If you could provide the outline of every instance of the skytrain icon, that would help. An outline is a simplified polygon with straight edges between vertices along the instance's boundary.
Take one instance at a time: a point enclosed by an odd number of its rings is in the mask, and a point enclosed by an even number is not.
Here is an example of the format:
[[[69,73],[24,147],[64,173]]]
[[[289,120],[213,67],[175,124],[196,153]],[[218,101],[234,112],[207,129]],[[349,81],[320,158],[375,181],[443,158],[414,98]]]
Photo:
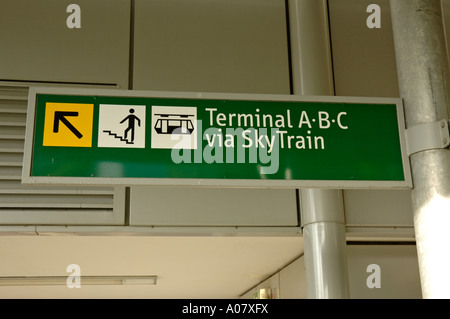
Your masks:
[[[190,117],[194,117],[194,115],[186,114],[153,114],[159,117],[156,122],[154,127],[155,131],[159,134],[180,134],[191,135],[194,130],[194,126]]]

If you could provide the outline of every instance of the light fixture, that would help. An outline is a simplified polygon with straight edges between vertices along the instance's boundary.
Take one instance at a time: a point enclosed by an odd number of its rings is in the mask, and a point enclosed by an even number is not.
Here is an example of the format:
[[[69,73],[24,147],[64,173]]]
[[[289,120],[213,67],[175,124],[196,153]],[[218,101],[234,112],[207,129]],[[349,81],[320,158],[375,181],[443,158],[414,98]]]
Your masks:
[[[157,276],[79,276],[79,282],[80,286],[87,285],[156,285],[157,281]],[[51,285],[49,286],[58,285],[70,285],[70,281],[68,282],[69,277],[65,276],[8,276],[4,277],[0,277],[0,286],[42,286]]]

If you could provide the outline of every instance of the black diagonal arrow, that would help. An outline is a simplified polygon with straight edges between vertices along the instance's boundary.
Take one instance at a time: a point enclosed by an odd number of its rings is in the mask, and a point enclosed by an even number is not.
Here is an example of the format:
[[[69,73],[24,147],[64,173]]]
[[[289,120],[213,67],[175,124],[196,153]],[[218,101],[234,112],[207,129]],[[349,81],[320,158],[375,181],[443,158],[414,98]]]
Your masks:
[[[59,122],[60,122],[64,123],[69,130],[79,139],[81,139],[83,135],[66,119],[66,116],[72,116],[76,117],[80,114],[77,112],[59,111],[55,111],[54,120],[53,132],[58,134],[59,128]]]

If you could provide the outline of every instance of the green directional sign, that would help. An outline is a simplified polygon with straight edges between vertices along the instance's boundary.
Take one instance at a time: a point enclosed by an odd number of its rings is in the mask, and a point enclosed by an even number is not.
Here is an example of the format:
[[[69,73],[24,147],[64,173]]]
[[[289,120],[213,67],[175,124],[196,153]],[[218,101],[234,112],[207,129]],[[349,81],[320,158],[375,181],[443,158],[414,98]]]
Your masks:
[[[193,185],[247,187],[391,188],[411,188],[409,161],[405,153],[403,137],[403,113],[401,99],[340,97],[305,97],[301,96],[182,93],[79,89],[34,88],[30,89],[23,183],[35,183],[145,185]]]

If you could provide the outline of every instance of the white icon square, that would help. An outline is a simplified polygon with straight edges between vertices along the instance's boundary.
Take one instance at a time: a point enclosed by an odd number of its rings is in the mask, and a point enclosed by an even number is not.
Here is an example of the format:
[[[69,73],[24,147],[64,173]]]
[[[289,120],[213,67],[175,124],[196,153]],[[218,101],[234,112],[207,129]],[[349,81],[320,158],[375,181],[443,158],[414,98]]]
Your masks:
[[[145,121],[146,105],[124,105],[100,104],[99,111],[98,147],[129,148],[145,148]]]
[[[166,149],[197,149],[197,107],[173,106],[152,106],[152,120],[151,143],[151,148]]]

